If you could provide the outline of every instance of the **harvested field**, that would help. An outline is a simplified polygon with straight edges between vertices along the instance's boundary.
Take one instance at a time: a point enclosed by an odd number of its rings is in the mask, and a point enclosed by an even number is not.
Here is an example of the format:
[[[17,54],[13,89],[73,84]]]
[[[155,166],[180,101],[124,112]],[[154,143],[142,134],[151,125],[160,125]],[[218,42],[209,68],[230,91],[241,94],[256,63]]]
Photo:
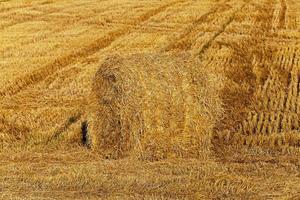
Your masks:
[[[124,0],[0,0],[0,173],[0,199],[300,199],[300,40],[300,3],[296,0],[166,0],[162,1]]]

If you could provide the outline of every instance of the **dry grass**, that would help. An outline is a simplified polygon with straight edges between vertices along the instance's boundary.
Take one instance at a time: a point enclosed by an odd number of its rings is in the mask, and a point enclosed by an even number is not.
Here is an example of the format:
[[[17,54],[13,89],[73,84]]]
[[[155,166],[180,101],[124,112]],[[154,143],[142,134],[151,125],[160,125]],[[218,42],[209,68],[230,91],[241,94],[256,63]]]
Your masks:
[[[0,199],[300,199],[300,187],[299,80],[300,3],[296,0],[205,0],[201,1],[185,0],[148,1],[142,0],[58,0],[0,0],[0,167]],[[92,150],[82,136],[82,124],[88,122],[88,139],[92,139]]]

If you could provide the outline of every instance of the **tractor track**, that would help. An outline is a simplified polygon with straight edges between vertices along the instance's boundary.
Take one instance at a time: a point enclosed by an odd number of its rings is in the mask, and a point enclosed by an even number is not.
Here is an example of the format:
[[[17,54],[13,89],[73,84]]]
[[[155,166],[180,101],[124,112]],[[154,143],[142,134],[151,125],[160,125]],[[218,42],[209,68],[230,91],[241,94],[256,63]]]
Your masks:
[[[175,40],[169,44],[165,47],[164,47],[162,51],[171,51],[179,48],[181,50],[190,50],[192,44],[191,43],[191,37],[193,41],[194,40],[196,39],[197,35],[199,35],[199,32],[196,30],[198,25],[202,23],[211,21],[216,18],[213,17],[210,21],[209,18],[209,17],[217,13],[218,11],[218,14],[222,13],[227,10],[224,5],[224,2],[223,2],[219,4],[218,4],[211,9],[211,10],[206,13],[202,15],[197,19],[191,23],[188,27],[183,30],[181,34],[177,37],[175,37]]]
[[[236,13],[240,11],[246,6],[249,4],[250,4],[251,0],[245,3],[230,16],[221,27],[208,41],[204,44],[198,53],[198,57],[199,55],[200,59],[202,59],[202,55],[207,51],[212,44],[221,34],[225,32],[226,28],[231,24],[235,17]]]
[[[286,13],[287,9],[286,0],[281,0],[281,8],[279,16],[279,21],[278,28],[280,29],[284,29],[285,27]]]
[[[178,38],[161,50],[164,51],[171,51],[179,48],[181,50],[191,50],[193,42],[195,41],[200,34],[200,33],[196,32],[195,30],[198,24],[202,22],[206,22],[210,16],[215,14],[216,13],[220,14],[229,10],[233,8],[228,8],[223,2],[215,7],[214,7],[208,12],[201,16],[183,31],[182,32]],[[228,18],[214,34],[204,43],[202,47],[198,52],[198,55],[201,59],[201,55],[205,53],[205,52],[211,45],[215,39],[223,33],[225,32],[226,28],[230,25],[234,18],[235,14],[241,10],[252,1],[248,1],[230,15]],[[211,18],[208,22],[214,19],[216,18]],[[204,33],[206,32],[202,32],[202,34]],[[217,18],[220,17],[219,15]]]

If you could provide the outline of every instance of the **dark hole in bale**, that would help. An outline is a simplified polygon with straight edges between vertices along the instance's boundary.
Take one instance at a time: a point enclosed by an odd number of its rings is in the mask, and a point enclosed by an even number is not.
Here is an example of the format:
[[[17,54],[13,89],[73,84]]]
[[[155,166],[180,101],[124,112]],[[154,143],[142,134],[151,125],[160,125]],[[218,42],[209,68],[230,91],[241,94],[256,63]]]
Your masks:
[[[69,118],[69,123],[75,123],[77,119],[77,117],[75,116],[73,116]]]
[[[82,140],[82,144],[87,147],[90,148],[90,145],[88,131],[88,123],[89,122],[85,121],[81,123],[83,124],[81,126]]]

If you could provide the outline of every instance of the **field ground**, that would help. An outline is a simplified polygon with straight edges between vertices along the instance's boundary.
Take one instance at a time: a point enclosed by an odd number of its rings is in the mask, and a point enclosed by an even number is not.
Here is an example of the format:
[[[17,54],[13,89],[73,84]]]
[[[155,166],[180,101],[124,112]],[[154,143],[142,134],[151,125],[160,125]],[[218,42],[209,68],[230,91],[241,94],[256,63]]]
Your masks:
[[[299,118],[300,108],[299,72],[300,66],[300,1],[294,0],[163,0],[0,0],[0,163],[0,199],[7,199],[272,199],[300,199],[300,122]],[[81,144],[81,125],[88,114],[89,100],[93,78],[103,60],[114,54],[126,56],[136,53],[177,52],[188,51],[199,57],[203,67],[215,73],[215,83],[219,88],[224,114],[216,123],[212,137],[212,156],[207,160],[175,158],[152,162],[127,158],[116,160],[106,160]]]

